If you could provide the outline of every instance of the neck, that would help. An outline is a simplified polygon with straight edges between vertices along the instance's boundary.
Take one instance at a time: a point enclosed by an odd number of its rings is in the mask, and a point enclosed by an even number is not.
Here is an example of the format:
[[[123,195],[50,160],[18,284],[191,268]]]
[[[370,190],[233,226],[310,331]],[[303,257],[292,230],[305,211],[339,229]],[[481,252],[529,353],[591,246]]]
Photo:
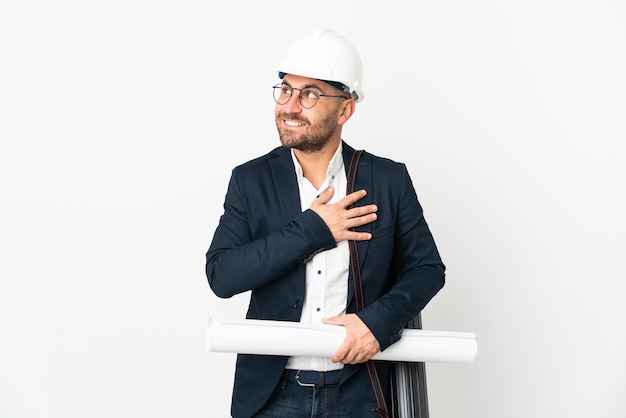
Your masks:
[[[309,180],[313,186],[319,189],[326,179],[326,175],[329,163],[336,151],[339,145],[339,141],[338,142],[330,143],[319,151],[308,153],[297,150],[294,149],[294,153],[303,171],[303,176]]]

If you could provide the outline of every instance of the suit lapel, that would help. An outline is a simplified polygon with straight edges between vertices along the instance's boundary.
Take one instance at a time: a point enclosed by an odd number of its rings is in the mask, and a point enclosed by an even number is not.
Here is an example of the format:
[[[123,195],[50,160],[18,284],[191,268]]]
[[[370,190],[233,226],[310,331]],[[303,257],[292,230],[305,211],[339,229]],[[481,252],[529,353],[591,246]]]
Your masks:
[[[290,150],[280,146],[269,161],[272,177],[277,194],[278,200],[280,203],[284,220],[288,222],[302,212],[296,175],[295,170],[291,156]]]
[[[282,213],[271,214],[271,216],[278,217],[282,215],[282,223],[285,225],[302,212],[298,185],[290,150],[283,147],[279,147],[269,160],[269,164],[274,185],[277,194],[276,198],[280,205]],[[300,279],[300,289],[303,298],[304,296],[306,271],[305,264],[301,263],[297,267]]]

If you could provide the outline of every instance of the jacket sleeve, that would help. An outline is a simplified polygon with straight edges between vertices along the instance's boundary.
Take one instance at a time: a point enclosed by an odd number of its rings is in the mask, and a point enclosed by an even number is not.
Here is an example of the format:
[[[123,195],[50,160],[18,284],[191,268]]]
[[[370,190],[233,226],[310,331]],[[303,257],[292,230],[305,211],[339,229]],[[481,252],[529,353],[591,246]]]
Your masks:
[[[218,297],[227,298],[240,293],[259,288],[283,276],[316,253],[336,246],[332,234],[319,216],[311,210],[306,210],[296,215],[290,220],[283,220],[276,205],[278,199],[267,199],[267,186],[255,183],[254,178],[259,176],[241,174],[241,170],[235,169],[232,174],[225,199],[223,212],[206,256],[206,274],[210,287]]]

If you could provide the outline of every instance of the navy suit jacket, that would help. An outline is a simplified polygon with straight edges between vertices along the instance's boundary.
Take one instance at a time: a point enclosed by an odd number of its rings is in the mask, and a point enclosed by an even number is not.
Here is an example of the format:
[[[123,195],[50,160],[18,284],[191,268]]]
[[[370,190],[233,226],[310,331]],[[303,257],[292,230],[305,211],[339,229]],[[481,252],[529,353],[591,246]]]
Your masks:
[[[289,149],[278,147],[267,154],[233,169],[224,204],[224,209],[206,257],[206,273],[211,288],[217,296],[225,298],[252,290],[246,318],[299,322],[305,293],[305,263],[316,253],[336,247],[333,236],[322,219],[310,209],[302,211],[294,166]],[[357,241],[366,308],[357,314],[376,337],[382,350],[397,341],[408,321],[415,317],[444,285],[445,268],[427,224],[405,165],[364,152],[359,162],[355,190],[364,189],[369,193],[355,205],[377,204],[377,221],[356,229],[372,233],[372,240]],[[287,357],[247,355],[238,354],[237,359],[231,413],[234,418],[248,418],[260,410],[278,383],[287,361]],[[356,418],[375,416],[376,401],[366,368],[362,365],[345,365],[339,388],[341,399]],[[383,387],[387,389],[390,362],[377,361],[376,365]],[[356,312],[352,276],[350,272],[348,287],[347,313]],[[343,142],[344,165],[348,168],[354,149]]]

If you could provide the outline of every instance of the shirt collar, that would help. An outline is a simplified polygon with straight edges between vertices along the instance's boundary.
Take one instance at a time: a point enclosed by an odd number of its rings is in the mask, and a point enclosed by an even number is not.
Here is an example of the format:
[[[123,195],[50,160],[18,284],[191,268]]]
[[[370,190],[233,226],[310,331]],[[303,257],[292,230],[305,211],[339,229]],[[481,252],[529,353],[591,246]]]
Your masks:
[[[342,142],[340,141],[339,145],[336,151],[330,161],[327,169],[326,176],[326,181],[332,182],[337,174],[342,169],[344,164],[343,160],[342,147]],[[298,181],[301,181],[303,178],[303,172],[302,168],[297,159],[292,148],[291,150],[292,161],[293,160]]]

